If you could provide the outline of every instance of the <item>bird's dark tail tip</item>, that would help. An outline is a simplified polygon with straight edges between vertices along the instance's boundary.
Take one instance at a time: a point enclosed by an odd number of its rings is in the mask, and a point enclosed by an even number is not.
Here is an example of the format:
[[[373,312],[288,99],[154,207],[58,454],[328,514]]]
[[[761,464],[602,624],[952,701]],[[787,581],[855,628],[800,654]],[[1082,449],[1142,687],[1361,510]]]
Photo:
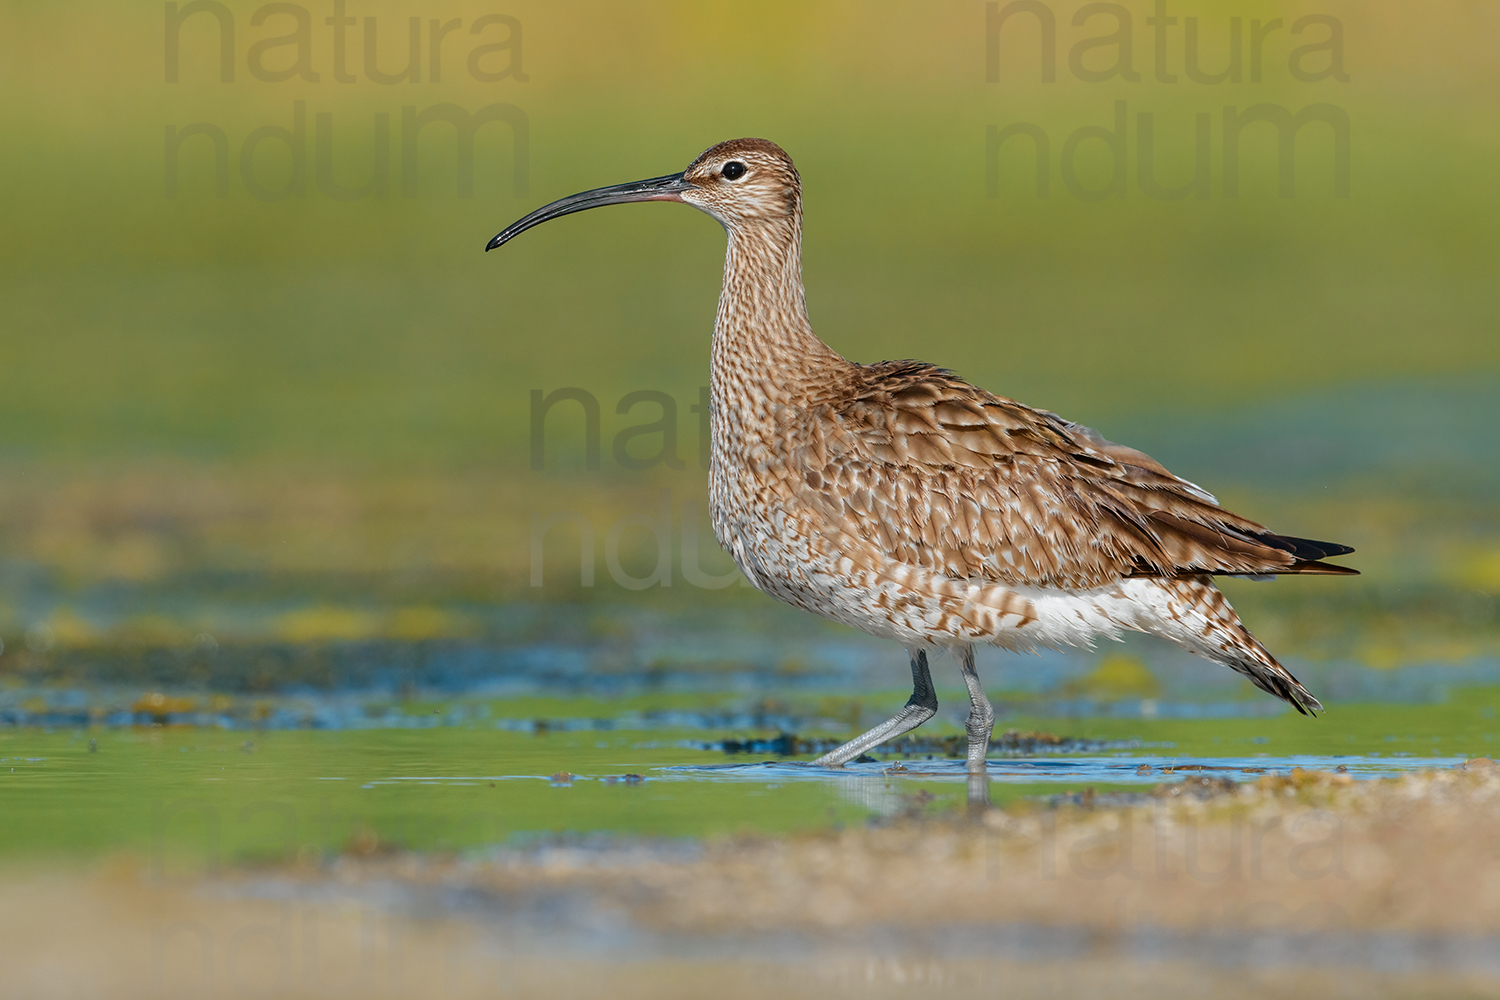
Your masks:
[[[1322,560],[1354,553],[1355,548],[1343,544],[1267,533],[1259,538],[1266,544],[1291,554],[1297,561],[1294,565],[1280,572],[1284,573],[1318,575],[1360,575],[1358,570],[1329,563]]]

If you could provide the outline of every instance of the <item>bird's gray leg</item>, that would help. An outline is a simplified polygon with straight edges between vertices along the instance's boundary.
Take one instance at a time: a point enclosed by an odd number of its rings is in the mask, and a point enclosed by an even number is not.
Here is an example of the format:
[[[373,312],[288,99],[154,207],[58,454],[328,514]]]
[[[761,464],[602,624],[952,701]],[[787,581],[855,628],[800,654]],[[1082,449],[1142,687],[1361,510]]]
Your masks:
[[[965,683],[971,699],[971,710],[966,723],[969,746],[968,750],[967,769],[972,772],[985,771],[988,748],[993,728],[994,716],[993,708],[985,695],[974,664],[974,648],[970,643],[956,650]]]
[[[839,767],[870,749],[913,729],[932,718],[936,714],[937,701],[930,674],[925,650],[910,651],[913,682],[913,692],[905,707],[896,716],[811,762],[816,766]]]

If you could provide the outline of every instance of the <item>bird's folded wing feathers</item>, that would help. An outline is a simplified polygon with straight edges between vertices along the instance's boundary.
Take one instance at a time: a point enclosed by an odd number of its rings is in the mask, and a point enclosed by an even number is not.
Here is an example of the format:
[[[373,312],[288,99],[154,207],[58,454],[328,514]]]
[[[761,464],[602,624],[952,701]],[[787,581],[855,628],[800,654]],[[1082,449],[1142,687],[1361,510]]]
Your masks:
[[[1214,497],[1139,451],[1107,441],[1092,430],[976,388],[941,369],[916,362],[887,362],[854,369],[861,384],[831,388],[825,401],[802,413],[797,460],[801,495],[848,534],[868,540],[895,559],[962,579],[1072,589],[1098,586],[1127,577],[1201,574],[1350,573],[1318,560],[1351,551],[1345,546],[1284,537],[1218,506]]]

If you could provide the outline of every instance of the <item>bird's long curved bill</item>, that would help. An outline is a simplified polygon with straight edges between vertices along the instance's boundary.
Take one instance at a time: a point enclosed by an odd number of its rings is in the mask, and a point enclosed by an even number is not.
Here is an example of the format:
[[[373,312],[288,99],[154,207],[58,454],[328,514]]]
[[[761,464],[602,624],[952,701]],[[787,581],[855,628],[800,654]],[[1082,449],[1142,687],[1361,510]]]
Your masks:
[[[609,205],[648,201],[681,201],[681,193],[693,187],[681,173],[590,190],[557,200],[521,218],[497,234],[486,246],[486,251],[498,248],[524,231],[547,221],[580,211]]]

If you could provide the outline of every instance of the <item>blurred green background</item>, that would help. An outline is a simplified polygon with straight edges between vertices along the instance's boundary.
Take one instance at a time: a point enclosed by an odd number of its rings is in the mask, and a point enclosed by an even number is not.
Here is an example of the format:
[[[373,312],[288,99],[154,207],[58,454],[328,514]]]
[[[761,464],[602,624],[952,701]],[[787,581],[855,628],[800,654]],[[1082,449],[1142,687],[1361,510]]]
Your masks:
[[[707,533],[695,403],[705,378],[724,236],[710,220],[681,206],[632,206],[557,221],[488,256],[484,241],[523,212],[580,189],[676,171],[712,142],[746,134],[772,138],[794,155],[806,186],[805,274],[813,323],[831,346],[857,361],[916,356],[1142,448],[1278,530],[1356,544],[1363,578],[1230,585],[1255,630],[1289,657],[1350,657],[1375,666],[1491,655],[1500,647],[1500,487],[1493,476],[1500,244],[1500,64],[1493,58],[1500,11],[1486,4],[1171,2],[1160,81],[1151,4],[1125,3],[1135,81],[1105,75],[1121,46],[1075,47],[1116,30],[1118,13],[1073,22],[1081,3],[1054,1],[1056,81],[1044,82],[1037,13],[1014,14],[990,40],[985,3],[580,3],[348,0],[345,81],[336,78],[332,0],[266,7],[236,0],[187,15],[178,32],[177,83],[169,75],[162,3],[10,2],[0,14],[1,157],[0,422],[0,672],[39,670],[61,649],[117,645],[183,647],[211,621],[219,641],[461,638],[478,627],[451,607],[521,601],[616,602],[650,607],[767,602],[744,587],[627,590],[605,570],[609,527],[630,514],[695,505],[702,569],[729,569]],[[1348,197],[1338,197],[1333,128],[1315,121],[1296,137],[1293,197],[1279,192],[1276,132],[1263,123],[1244,130],[1237,198],[1225,195],[1225,109],[1330,105],[1349,118]],[[1062,173],[1070,135],[1087,126],[1114,128],[1116,101],[1126,101],[1124,193],[1094,201],[1075,196]],[[612,447],[620,430],[658,419],[655,403],[616,414],[621,397],[645,389],[674,399],[682,467],[623,468]],[[561,402],[548,418],[546,469],[532,469],[532,391],[582,387],[601,402],[601,469],[588,470],[578,404]],[[1176,186],[1193,176],[1196,115],[1209,115],[1208,196],[1160,201],[1140,186],[1138,115],[1154,115],[1156,178]],[[409,138],[402,116],[449,103],[472,113],[498,103],[509,118],[475,132],[473,196],[462,193],[454,128],[438,121]],[[531,587],[533,518],[572,510],[594,525],[598,585],[581,587],[573,527],[547,534],[545,586]],[[213,136],[183,138],[171,198],[163,131],[198,124],[223,130],[227,191],[218,197]],[[1034,124],[1049,138],[1049,196],[1038,197],[1032,139],[987,148],[989,128]],[[1103,191],[1115,175],[1110,145],[1096,136],[1072,148],[1078,184]],[[387,116],[388,191],[349,201],[328,196],[329,181],[356,190],[373,176],[378,116]],[[648,575],[656,541],[638,522],[618,536],[622,572]],[[395,76],[408,59],[408,18],[418,18],[417,79],[379,84],[366,71],[366,31],[375,28],[377,70]],[[1231,31],[1240,31],[1240,80],[1190,80],[1186,34],[1198,34],[1200,75],[1229,67]],[[300,179],[286,141],[246,142],[259,128],[293,129],[301,107]],[[233,81],[223,81],[217,8],[233,23]],[[297,74],[298,46],[261,44],[296,31],[305,11],[308,81]],[[236,617],[204,610],[270,594],[273,610]],[[434,81],[431,26],[454,20]],[[664,440],[648,432],[627,447],[640,465]],[[1260,45],[1260,80],[1253,80],[1253,32],[1280,18]]]

